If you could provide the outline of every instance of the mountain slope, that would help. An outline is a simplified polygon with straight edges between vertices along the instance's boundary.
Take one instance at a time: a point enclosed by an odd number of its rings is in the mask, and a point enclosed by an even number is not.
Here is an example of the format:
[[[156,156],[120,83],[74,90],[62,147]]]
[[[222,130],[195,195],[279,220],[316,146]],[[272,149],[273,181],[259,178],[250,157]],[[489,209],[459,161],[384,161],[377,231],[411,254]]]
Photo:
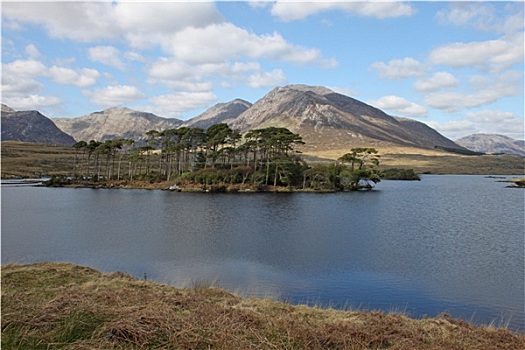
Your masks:
[[[393,117],[378,109],[352,98],[322,87],[299,85],[292,85],[276,88],[271,91],[238,117],[225,120],[231,127],[239,129],[243,132],[251,129],[272,126],[286,127],[302,136],[306,143],[305,149],[346,149],[350,147],[365,146],[373,146],[398,145],[410,147],[431,148],[437,147],[462,148],[453,142],[425,124],[411,119]]]
[[[6,142],[10,140],[28,142],[43,143],[57,145],[72,145],[76,142],[71,136],[63,132],[54,124],[52,120],[43,115],[37,111],[16,111],[7,106],[2,104],[1,121],[1,140]]]
[[[137,140],[145,137],[145,133],[150,130],[162,130],[176,128],[181,124],[180,120],[174,119],[163,118],[150,113],[136,111],[128,108],[110,108],[103,111],[93,113],[77,118],[59,118],[53,119],[57,126],[65,132],[71,135],[78,141],[86,141],[93,140],[102,141],[110,139],[125,138],[129,138]]]
[[[496,153],[515,154],[525,156],[525,143],[521,140],[515,140],[506,136],[494,134],[473,134],[456,140],[456,143],[464,147],[473,151],[487,153]]]
[[[180,125],[183,127],[197,127],[206,129],[212,125],[221,123],[229,119],[234,119],[251,107],[251,103],[241,99],[236,99],[227,103],[221,103],[217,104],[198,116],[191,119]]]

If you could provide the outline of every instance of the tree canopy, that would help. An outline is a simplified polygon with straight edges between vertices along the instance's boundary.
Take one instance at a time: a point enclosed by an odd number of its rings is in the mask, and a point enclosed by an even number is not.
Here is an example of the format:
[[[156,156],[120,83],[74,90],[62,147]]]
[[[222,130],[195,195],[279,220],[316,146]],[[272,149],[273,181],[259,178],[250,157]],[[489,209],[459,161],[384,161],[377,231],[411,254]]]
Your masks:
[[[159,131],[151,130],[146,133],[144,139],[139,141],[125,139],[109,140],[102,142],[91,140],[89,142],[81,141],[72,146],[76,149],[76,168],[79,176],[95,179],[127,179],[132,180],[143,179],[197,184],[204,187],[225,185],[280,186],[301,189],[326,190],[349,190],[368,189],[381,180],[378,168],[380,156],[375,148],[354,148],[339,158],[336,162],[309,166],[301,157],[298,148],[304,144],[301,136],[283,127],[268,127],[251,130],[243,135],[237,130],[232,129],[225,123],[211,125],[208,129],[183,127]]]

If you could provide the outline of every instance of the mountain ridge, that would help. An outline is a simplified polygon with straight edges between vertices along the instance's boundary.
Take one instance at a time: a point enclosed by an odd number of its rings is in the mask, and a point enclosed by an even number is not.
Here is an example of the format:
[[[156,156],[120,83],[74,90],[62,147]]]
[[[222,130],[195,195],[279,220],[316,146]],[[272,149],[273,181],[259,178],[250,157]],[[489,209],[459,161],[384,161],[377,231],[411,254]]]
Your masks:
[[[478,133],[466,136],[456,140],[456,143],[470,150],[478,152],[493,154],[498,154],[502,153],[507,154],[513,154],[525,156],[525,142],[522,140],[516,140],[506,136],[497,134],[492,134]]]
[[[16,141],[40,143],[44,143],[56,145],[72,145],[76,142],[71,136],[64,132],[49,118],[37,111],[32,110],[28,111],[16,111],[2,103],[1,112],[1,141]]]
[[[298,84],[274,88],[254,103],[239,99],[217,104],[195,117],[185,121],[160,117],[150,113],[133,110],[129,108],[114,107],[75,118],[53,118],[52,121],[63,131],[78,141],[88,141],[92,139],[99,141],[115,138],[129,138],[138,139],[145,138],[145,133],[150,130],[160,131],[180,127],[197,127],[205,129],[216,123],[225,123],[243,133],[253,129],[272,126],[289,128],[292,132],[300,134],[305,142],[302,150],[309,152],[332,150],[347,150],[354,147],[377,147],[394,146],[424,148],[465,149],[423,123],[412,119],[393,116],[375,107],[322,86],[311,86]]]
[[[111,107],[101,111],[95,112],[76,118],[54,118],[52,119],[58,127],[75,138],[78,141],[87,141],[92,140],[103,141],[111,139],[120,138],[139,139],[145,137],[145,133],[150,130],[177,128],[182,122],[181,120],[172,118],[163,118],[151,113],[138,111],[124,107]]]
[[[335,92],[324,87],[301,85],[290,85],[283,87],[277,87],[256,102],[246,111],[236,118],[225,120],[232,128],[240,129],[242,133],[250,129],[271,126],[278,126],[287,127],[292,131],[300,134],[307,143],[306,149],[328,148],[333,149],[369,145],[394,144],[413,147],[432,148],[438,147],[457,148],[463,148],[425,124],[411,119],[391,116],[376,108],[353,98]]]
[[[219,103],[211,107],[201,114],[184,122],[179,126],[184,127],[200,127],[205,129],[214,124],[222,123],[227,120],[232,119],[237,117],[252,106],[250,102],[237,98],[232,101],[223,103]]]

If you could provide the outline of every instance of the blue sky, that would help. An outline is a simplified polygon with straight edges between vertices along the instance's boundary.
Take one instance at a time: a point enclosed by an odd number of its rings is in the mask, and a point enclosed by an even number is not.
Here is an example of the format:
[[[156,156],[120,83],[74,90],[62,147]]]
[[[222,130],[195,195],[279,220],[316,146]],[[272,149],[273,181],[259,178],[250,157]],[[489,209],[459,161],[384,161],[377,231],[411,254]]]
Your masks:
[[[77,117],[111,107],[122,106],[184,120],[196,116],[215,104],[241,98],[253,103],[275,87],[290,84],[322,85],[377,107],[392,115],[412,118],[426,123],[453,140],[474,133],[497,133],[520,139],[524,139],[524,2],[378,2],[330,1],[304,2],[288,1],[258,2],[150,2],[146,1],[122,2],[43,2],[3,1],[2,6],[2,102],[17,110],[37,109],[49,117]]]

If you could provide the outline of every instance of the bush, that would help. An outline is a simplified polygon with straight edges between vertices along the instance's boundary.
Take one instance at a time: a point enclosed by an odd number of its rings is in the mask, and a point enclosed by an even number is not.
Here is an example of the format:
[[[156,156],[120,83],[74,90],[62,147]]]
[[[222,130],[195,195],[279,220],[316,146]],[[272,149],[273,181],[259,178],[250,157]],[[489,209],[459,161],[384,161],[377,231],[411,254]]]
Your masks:
[[[421,180],[421,179],[419,175],[415,173],[413,169],[403,169],[393,168],[391,169],[387,169],[382,171],[382,178],[388,180],[417,180],[417,181]]]

